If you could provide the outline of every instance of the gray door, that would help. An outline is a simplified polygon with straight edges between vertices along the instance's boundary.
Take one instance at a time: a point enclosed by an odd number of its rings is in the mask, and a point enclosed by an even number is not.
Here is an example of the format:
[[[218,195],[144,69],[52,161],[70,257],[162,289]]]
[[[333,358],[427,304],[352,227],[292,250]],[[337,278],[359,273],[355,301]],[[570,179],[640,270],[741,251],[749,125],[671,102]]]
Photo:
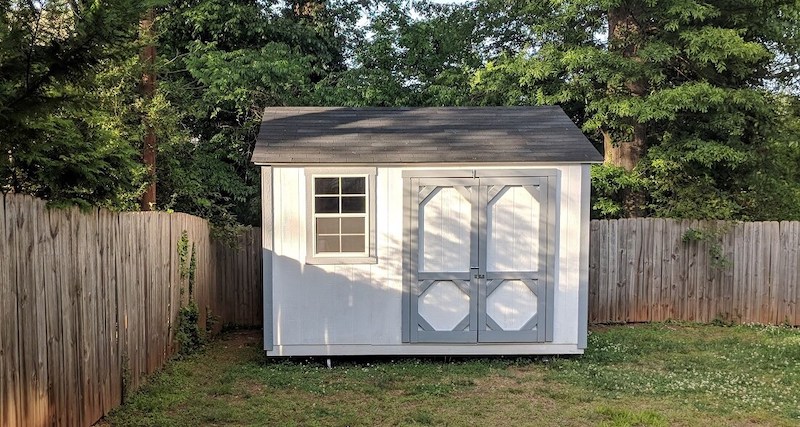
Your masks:
[[[552,254],[553,229],[550,225],[548,207],[549,189],[547,177],[493,177],[479,179],[482,205],[479,239],[479,259],[480,263],[478,312],[479,322],[478,342],[543,342],[549,339],[547,325],[551,324],[548,317],[552,315],[552,280],[548,280],[549,258]]]
[[[411,342],[477,342],[477,321],[478,279],[471,276],[471,267],[478,263],[478,182],[472,178],[411,178],[410,194],[412,210],[410,225],[409,268],[413,272],[410,285]]]
[[[553,198],[552,177],[504,177],[440,178],[413,177],[406,180],[408,216],[406,224],[406,261],[405,290],[407,321],[404,327],[404,339],[411,342],[439,342],[462,343],[489,342],[544,342],[552,339],[552,274],[554,239],[553,213],[549,201]]]

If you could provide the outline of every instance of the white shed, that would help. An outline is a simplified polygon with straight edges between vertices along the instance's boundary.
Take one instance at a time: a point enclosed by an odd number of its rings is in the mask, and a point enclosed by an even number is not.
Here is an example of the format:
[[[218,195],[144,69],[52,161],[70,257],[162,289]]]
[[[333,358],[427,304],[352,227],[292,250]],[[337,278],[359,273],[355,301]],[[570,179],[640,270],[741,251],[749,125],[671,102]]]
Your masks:
[[[601,155],[559,107],[447,108],[291,108],[267,108],[252,159],[262,172],[264,267],[264,345],[268,356],[581,354],[586,345],[587,331],[590,164],[602,161]]]

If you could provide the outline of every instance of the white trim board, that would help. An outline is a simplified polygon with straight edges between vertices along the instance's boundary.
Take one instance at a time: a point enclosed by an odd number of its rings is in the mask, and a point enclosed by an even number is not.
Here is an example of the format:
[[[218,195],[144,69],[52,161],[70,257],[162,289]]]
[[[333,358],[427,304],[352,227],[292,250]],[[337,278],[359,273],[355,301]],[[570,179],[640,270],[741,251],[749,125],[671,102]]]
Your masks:
[[[583,354],[584,351],[575,344],[487,344],[416,344],[394,345],[360,345],[356,344],[328,345],[294,345],[274,346],[273,350],[267,352],[267,356],[272,357],[301,356],[353,356],[376,355],[417,356],[490,355],[544,355],[567,354]]]
[[[264,334],[263,345],[265,350],[272,350],[274,339],[273,304],[273,270],[272,266],[274,243],[274,232],[273,223],[274,219],[273,200],[274,196],[273,177],[273,167],[261,167],[262,223],[262,252],[263,302],[263,316]]]

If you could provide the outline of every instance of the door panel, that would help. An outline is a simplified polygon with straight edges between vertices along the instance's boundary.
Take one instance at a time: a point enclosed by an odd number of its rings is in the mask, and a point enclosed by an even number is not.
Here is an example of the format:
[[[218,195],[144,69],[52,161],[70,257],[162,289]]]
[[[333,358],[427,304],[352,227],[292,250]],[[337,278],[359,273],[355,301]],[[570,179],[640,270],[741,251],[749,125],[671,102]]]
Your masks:
[[[526,280],[512,280],[494,279],[487,281],[487,287],[486,314],[491,323],[492,329],[509,330],[521,330],[532,320],[536,320],[538,304],[536,281]]]
[[[412,320],[410,331],[412,341],[423,342],[477,342],[477,284],[471,275],[470,262],[477,259],[477,243],[478,187],[474,179],[445,178],[411,179],[411,204],[416,207],[412,217],[411,247],[413,271],[412,290],[410,297]]]
[[[462,280],[427,280],[420,282],[420,294],[418,298],[420,321],[426,323],[420,328],[437,331],[463,331],[469,326],[470,302],[470,295],[469,282]]]
[[[468,272],[470,259],[463,255],[470,250],[471,218],[472,214],[471,187],[461,186],[449,187],[432,185],[420,187],[419,199],[422,199],[419,205],[420,218],[419,249],[419,272]]]
[[[538,267],[539,241],[539,228],[540,204],[530,192],[538,192],[538,186],[510,186],[494,185],[487,188],[489,199],[486,210],[487,218],[487,271],[536,271]]]
[[[546,339],[544,324],[547,308],[547,287],[543,285],[545,277],[541,273],[541,267],[546,266],[546,245],[547,215],[542,207],[547,205],[547,193],[546,179],[531,177],[511,178],[481,178],[481,192],[486,201],[484,210],[485,222],[481,224],[479,254],[485,261],[481,266],[486,275],[479,285],[479,342],[542,342]]]

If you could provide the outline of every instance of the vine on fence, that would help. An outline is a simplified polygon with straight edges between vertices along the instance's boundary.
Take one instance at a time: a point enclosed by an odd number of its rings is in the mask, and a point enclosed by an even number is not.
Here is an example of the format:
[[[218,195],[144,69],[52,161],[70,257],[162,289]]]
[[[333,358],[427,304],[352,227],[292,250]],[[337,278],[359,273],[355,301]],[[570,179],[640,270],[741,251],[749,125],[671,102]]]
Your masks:
[[[730,231],[730,226],[726,225],[721,227],[714,226],[707,229],[698,229],[690,227],[683,233],[682,240],[684,243],[695,242],[705,242],[708,247],[709,254],[711,257],[711,266],[718,269],[723,270],[731,266],[732,262],[724,253],[721,241],[722,237]]]
[[[123,351],[122,355],[121,376],[121,398],[122,402],[126,402],[129,397],[132,390],[131,384],[131,380],[130,359],[128,355],[127,351]]]
[[[180,295],[184,294],[183,280],[187,280],[188,284],[189,300],[185,307],[182,303],[178,313],[178,317],[176,335],[176,339],[178,346],[178,355],[185,356],[193,353],[201,349],[206,340],[206,336],[201,330],[199,326],[200,311],[194,299],[194,288],[196,277],[197,260],[196,248],[194,244],[190,244],[188,233],[184,230],[178,243],[178,252],[180,264],[179,268],[181,279],[181,284]]]
[[[188,275],[189,264],[186,263],[188,253],[189,243],[188,234],[186,230],[181,232],[181,236],[179,240],[177,249],[179,258],[179,268],[180,278],[183,279]],[[181,288],[181,294],[183,294],[183,288]]]

